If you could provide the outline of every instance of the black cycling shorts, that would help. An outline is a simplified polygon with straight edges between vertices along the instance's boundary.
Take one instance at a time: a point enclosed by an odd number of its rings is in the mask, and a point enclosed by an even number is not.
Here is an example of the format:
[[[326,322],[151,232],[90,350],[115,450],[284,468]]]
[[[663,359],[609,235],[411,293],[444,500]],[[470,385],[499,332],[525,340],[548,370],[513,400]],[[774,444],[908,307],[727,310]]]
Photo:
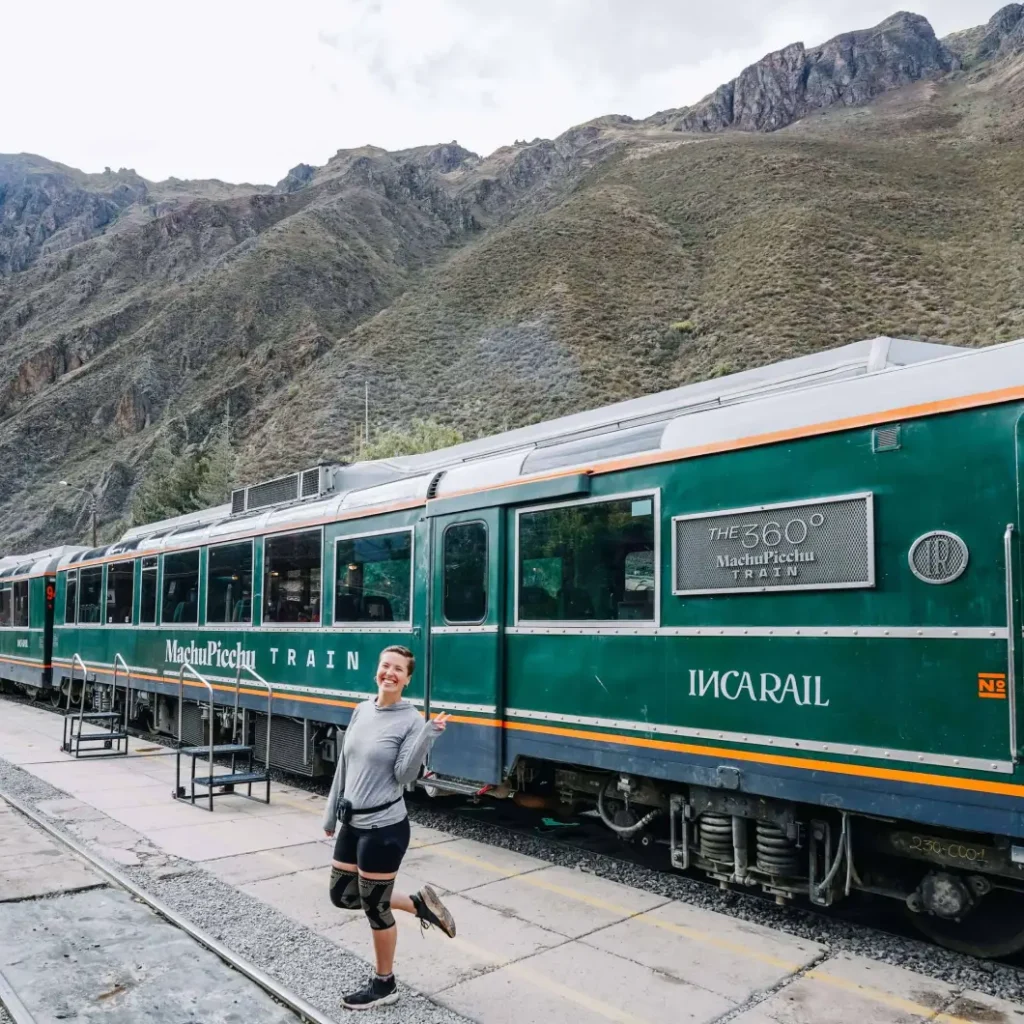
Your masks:
[[[397,872],[408,848],[410,840],[410,825],[407,816],[399,822],[375,828],[357,828],[350,825],[340,825],[334,851],[334,860],[339,863],[354,864],[363,872],[385,874]]]

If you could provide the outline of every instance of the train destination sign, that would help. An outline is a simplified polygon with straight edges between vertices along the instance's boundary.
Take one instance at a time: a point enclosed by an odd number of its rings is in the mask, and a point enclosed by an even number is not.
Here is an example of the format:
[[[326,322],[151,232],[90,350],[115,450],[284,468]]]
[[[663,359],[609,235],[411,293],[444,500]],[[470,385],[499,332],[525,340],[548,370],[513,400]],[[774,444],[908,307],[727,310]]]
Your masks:
[[[774,590],[844,589],[874,586],[873,496],[870,492],[791,503],[757,506],[673,517],[674,595],[757,593]]]

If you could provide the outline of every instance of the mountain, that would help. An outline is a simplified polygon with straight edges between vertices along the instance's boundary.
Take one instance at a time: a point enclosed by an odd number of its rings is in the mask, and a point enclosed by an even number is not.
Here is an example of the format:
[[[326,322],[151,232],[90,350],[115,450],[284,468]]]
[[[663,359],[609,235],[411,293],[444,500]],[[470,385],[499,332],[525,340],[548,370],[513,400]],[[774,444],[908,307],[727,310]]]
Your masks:
[[[0,549],[22,550],[83,535],[82,501],[57,486],[59,480],[98,490],[101,524],[121,518],[164,432],[200,442],[228,412],[245,477],[252,479],[351,451],[367,383],[376,429],[430,414],[476,435],[881,333],[981,344],[1023,335],[1017,269],[1024,258],[1017,194],[1024,165],[1024,5],[1001,9],[986,25],[938,40],[924,18],[904,13],[810,49],[799,43],[769,55],[697,104],[647,117],[604,116],[552,139],[514,144],[483,158],[451,143],[391,153],[371,147],[339,152],[323,167],[298,164],[275,185],[144,179],[129,169],[90,175],[34,155],[0,156],[0,501]]]

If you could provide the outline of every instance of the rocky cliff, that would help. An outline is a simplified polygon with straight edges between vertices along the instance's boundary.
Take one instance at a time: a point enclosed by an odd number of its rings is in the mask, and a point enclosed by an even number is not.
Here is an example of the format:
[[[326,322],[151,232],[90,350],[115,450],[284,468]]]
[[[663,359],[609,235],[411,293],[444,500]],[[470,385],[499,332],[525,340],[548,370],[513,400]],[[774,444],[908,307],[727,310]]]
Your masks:
[[[228,408],[247,478],[351,451],[365,383],[371,384],[371,422],[378,428],[433,414],[473,435],[878,333],[928,335],[968,344],[1024,334],[1015,269],[1023,258],[1014,202],[1024,165],[1019,57],[1022,7],[1012,4],[978,29],[938,42],[924,19],[905,14],[809,50],[798,43],[766,58],[697,106],[639,121],[607,115],[552,139],[515,144],[482,158],[453,143],[389,153],[373,147],[338,152],[325,166],[296,165],[276,186],[145,180],[130,170],[91,175],[33,156],[0,157],[0,548],[22,549],[74,536],[82,529],[81,504],[55,485],[62,478],[98,491],[101,523],[121,518],[162,433],[202,440]]]
[[[730,128],[747,131],[772,131],[782,128],[812,112],[840,104],[848,106],[863,105],[878,95],[917,81],[939,77],[959,67],[959,57],[936,38],[929,21],[917,15],[899,12],[872,29],[844,34],[809,50],[799,41],[763,58],[694,106],[655,115],[650,122],[686,132],[714,132]]]

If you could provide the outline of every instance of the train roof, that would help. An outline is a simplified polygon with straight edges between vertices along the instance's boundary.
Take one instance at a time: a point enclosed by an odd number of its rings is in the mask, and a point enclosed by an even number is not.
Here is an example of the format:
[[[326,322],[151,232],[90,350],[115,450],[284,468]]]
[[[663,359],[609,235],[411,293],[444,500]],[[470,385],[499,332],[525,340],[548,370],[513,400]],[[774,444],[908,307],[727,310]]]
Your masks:
[[[15,578],[38,576],[55,571],[59,564],[65,563],[67,560],[79,558],[87,549],[81,546],[63,545],[22,555],[0,557],[0,582],[6,582]]]
[[[513,430],[425,454],[324,468],[331,482],[326,495],[233,514],[231,504],[132,529],[115,544],[61,560],[64,564],[144,551],[184,547],[366,515],[389,508],[414,506],[435,498],[505,486],[528,478],[586,468],[624,458],[656,458],[663,453],[703,449],[749,437],[768,443],[780,432],[839,422],[852,427],[860,417],[892,414],[895,419],[917,414],[906,410],[981,394],[1024,385],[1024,340],[975,348],[879,337]]]

